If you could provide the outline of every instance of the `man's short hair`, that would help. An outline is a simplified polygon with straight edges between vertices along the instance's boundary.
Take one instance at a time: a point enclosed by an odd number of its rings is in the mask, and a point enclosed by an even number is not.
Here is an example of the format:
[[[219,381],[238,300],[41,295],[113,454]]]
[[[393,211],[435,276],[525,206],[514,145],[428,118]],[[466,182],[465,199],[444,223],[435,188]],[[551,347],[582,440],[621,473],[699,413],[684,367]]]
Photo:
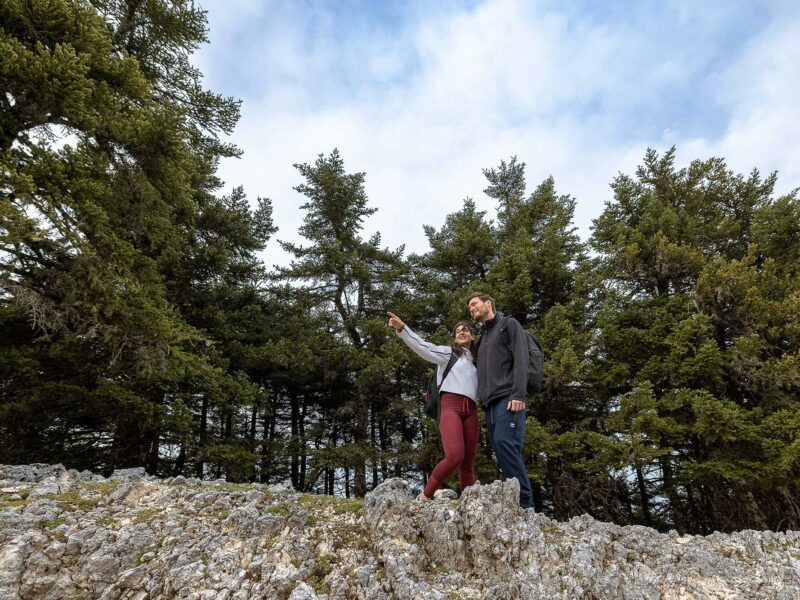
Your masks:
[[[479,292],[474,292],[468,296],[466,300],[466,304],[469,305],[470,301],[474,298],[478,298],[484,302],[490,302],[492,306],[492,310],[496,312],[496,304],[494,298],[487,294]]]

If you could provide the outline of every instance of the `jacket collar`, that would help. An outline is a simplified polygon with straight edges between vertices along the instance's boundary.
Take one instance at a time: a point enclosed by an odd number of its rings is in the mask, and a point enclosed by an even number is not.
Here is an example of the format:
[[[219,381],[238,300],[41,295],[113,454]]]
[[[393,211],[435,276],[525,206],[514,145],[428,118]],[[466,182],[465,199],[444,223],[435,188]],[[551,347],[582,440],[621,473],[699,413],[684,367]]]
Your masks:
[[[494,318],[483,322],[483,326],[485,330],[492,329],[502,318],[502,314],[498,312],[497,314],[496,312]]]

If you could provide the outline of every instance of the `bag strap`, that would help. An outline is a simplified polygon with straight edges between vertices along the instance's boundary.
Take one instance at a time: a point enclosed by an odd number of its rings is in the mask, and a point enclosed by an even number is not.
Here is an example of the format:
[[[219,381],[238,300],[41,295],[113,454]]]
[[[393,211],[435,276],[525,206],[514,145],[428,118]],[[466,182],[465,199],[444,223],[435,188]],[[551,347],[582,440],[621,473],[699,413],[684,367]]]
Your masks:
[[[506,333],[504,334],[508,341],[507,346],[508,350],[513,354],[513,349],[512,351],[511,343],[510,334],[507,327],[507,321],[509,317],[506,315],[502,315],[502,320],[498,324],[500,334]]]
[[[536,337],[523,327],[522,330],[528,337],[532,339],[537,348],[544,359],[544,351],[542,345]],[[506,325],[508,317],[504,316],[502,321],[501,332],[505,332],[508,339],[508,347],[509,351],[512,351],[511,345],[510,334]]]
[[[447,365],[444,370],[441,382],[437,387],[437,392],[440,392],[441,387],[450,371],[459,358],[456,353],[451,351],[451,355]]]

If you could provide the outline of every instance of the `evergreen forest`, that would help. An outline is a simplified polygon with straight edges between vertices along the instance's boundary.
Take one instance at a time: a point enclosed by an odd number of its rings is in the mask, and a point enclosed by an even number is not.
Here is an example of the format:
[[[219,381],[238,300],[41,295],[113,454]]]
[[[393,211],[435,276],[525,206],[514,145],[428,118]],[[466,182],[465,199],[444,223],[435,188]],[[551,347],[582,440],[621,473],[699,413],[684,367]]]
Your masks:
[[[496,212],[480,211],[470,197],[441,223],[425,225],[429,251],[414,255],[362,233],[376,209],[364,189],[368,174],[348,171],[345,155],[325,147],[313,163],[297,163],[297,190],[304,198],[303,244],[280,241],[269,198],[249,198],[240,186],[225,196],[216,168],[240,150],[224,141],[239,119],[240,102],[205,89],[191,55],[208,37],[206,14],[189,0],[0,0],[0,430],[0,463],[53,463],[107,474],[118,468],[141,466],[154,475],[271,483],[285,481],[306,492],[359,498],[388,477],[403,477],[420,487],[441,455],[437,424],[424,416],[419,401],[432,367],[412,354],[386,324],[386,310],[395,312],[430,340],[447,345],[452,324],[468,317],[464,300],[473,290],[489,293],[540,340],[546,352],[545,390],[529,402],[524,456],[534,488],[536,510],[562,520],[585,513],[602,520],[703,534],[718,530],[800,528],[800,201],[795,193],[775,195],[776,174],[734,173],[720,157],[677,164],[674,148],[647,151],[635,173],[608,175],[613,194],[585,241],[576,233],[574,199],[551,178],[530,182],[523,161],[506,157],[484,170],[486,194],[496,203]],[[479,480],[489,483],[500,476],[482,430],[477,470]],[[269,267],[259,258],[269,245],[281,246],[293,259],[285,266]]]

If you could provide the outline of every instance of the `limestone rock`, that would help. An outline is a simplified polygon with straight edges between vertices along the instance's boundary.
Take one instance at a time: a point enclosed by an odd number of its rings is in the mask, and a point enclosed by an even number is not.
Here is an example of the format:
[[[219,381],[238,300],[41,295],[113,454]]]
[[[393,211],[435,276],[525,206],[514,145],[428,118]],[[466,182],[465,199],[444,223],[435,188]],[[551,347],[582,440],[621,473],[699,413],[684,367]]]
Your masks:
[[[459,499],[450,491],[438,493],[431,502],[419,502],[405,480],[387,479],[361,501],[299,494],[287,485],[241,485],[179,477],[162,481],[146,476],[142,469],[119,470],[110,478],[51,465],[0,466],[0,599],[100,598],[106,600],[173,598],[246,600],[264,598],[300,600],[482,598],[620,598],[653,599],[800,598],[800,532],[741,531],[730,535],[680,536],[674,532],[664,534],[642,527],[621,527],[583,516],[561,523],[517,506],[519,490],[516,480],[472,486]]]
[[[118,469],[114,471],[110,478],[111,480],[122,481],[138,481],[146,477],[146,475],[144,467],[134,467],[136,468]]]

